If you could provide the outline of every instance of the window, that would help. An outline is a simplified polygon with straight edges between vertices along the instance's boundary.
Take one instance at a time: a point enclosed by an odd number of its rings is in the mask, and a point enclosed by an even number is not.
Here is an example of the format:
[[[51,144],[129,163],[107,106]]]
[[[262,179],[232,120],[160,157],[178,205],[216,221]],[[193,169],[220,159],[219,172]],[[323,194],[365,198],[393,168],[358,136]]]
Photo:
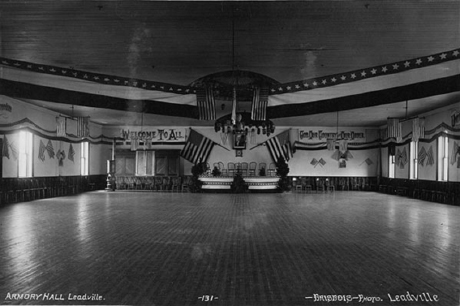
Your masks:
[[[32,158],[33,138],[32,133],[25,131],[21,131],[19,134],[19,145],[18,168],[18,177],[32,177],[32,171],[33,165]]]
[[[82,142],[81,145],[81,175],[88,175],[89,173],[88,168],[89,170],[89,143],[87,142]]]
[[[418,177],[418,141],[412,141],[410,145],[410,179],[417,179]]]
[[[438,138],[438,181],[448,181],[448,137],[443,135]]]
[[[395,155],[393,154],[389,154],[389,178],[394,178],[395,176]]]
[[[154,175],[154,164],[155,156],[154,151],[137,151],[136,154],[136,175],[139,176],[150,176]]]
[[[155,176],[179,176],[179,150],[160,150],[155,152]]]

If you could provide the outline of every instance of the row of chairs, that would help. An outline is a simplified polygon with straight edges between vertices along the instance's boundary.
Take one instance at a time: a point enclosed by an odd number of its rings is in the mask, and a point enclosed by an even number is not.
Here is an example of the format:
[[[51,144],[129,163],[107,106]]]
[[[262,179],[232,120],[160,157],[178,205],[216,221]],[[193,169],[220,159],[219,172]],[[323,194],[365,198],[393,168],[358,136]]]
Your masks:
[[[190,189],[188,187],[190,183],[190,177],[171,177],[149,176],[116,176],[115,182],[116,184],[116,189],[123,190],[142,190],[161,191],[182,192],[186,192]]]
[[[91,183],[88,177],[76,176],[62,176],[58,177],[45,177],[23,178],[4,178],[0,179],[0,204],[14,203],[28,201],[60,196],[73,195],[85,191],[94,189],[95,183]],[[100,180],[103,185],[103,181],[105,176],[101,176]],[[96,180],[99,180],[99,176]]]
[[[257,176],[261,175],[272,176],[276,176],[276,167],[274,163],[270,163],[268,169],[266,163],[262,163],[250,162],[251,163],[243,162],[236,162],[238,163],[231,162],[227,163],[227,169],[223,162],[217,162],[213,164],[213,169],[218,169],[222,176],[234,176],[236,173],[240,173],[244,176]],[[208,175],[212,173],[212,169],[210,167],[208,163],[207,168]]]

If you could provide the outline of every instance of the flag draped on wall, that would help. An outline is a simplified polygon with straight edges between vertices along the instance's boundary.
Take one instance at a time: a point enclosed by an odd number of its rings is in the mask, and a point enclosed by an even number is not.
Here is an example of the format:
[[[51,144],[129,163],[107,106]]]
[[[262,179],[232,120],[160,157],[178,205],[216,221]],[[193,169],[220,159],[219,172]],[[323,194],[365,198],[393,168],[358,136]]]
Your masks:
[[[390,138],[392,137],[397,139],[397,142],[400,142],[402,139],[402,128],[399,119],[394,119],[391,118],[387,119],[387,137]]]
[[[6,135],[4,135],[2,151],[2,157],[7,157],[9,160],[9,143]]]
[[[457,154],[460,154],[460,147],[456,141],[455,140],[453,146],[452,150],[451,159],[450,163],[453,165],[457,160]]]
[[[61,136],[65,137],[66,135],[66,118],[62,117],[56,117],[56,125],[57,129],[56,130],[57,136]]]
[[[41,139],[40,140],[40,141],[38,157],[43,163],[45,159],[45,155],[44,153],[46,149],[46,147]]]
[[[431,145],[427,153],[427,161],[426,165],[432,166],[433,164],[434,166],[434,160],[433,149]]]
[[[289,161],[293,157],[293,153],[291,145],[289,138],[289,130],[287,130],[269,139],[265,142],[270,153],[270,154],[275,162],[281,157],[283,157],[285,161]]]
[[[50,158],[54,158],[55,154],[53,146],[51,140],[48,140],[48,142],[46,148],[47,151]]]
[[[74,159],[75,152],[72,145],[72,144],[70,144],[68,152],[68,159],[72,161],[73,163]]]
[[[89,137],[89,117],[77,117],[77,137],[83,138],[84,137]]]
[[[398,148],[397,151],[396,160],[396,164],[399,165],[400,169],[404,169],[404,168],[407,163],[407,154],[405,146],[401,152]]]
[[[190,128],[190,133],[187,139],[186,143],[180,153],[180,156],[196,165],[199,162],[206,162],[213,148],[215,143],[210,139],[200,134],[194,130]]]
[[[417,156],[418,162],[418,164],[422,166],[424,166],[424,163],[427,156],[427,153],[424,147],[421,147],[418,153],[418,158]]]
[[[206,87],[204,88],[200,88],[196,90],[197,108],[198,106],[199,118],[201,120],[214,120],[216,119],[216,115],[215,102],[213,90],[211,87]]]
[[[261,121],[266,120],[266,112],[268,104],[269,87],[265,86],[261,88],[258,87],[254,89],[253,98],[251,109],[251,119],[254,120],[259,120]]]

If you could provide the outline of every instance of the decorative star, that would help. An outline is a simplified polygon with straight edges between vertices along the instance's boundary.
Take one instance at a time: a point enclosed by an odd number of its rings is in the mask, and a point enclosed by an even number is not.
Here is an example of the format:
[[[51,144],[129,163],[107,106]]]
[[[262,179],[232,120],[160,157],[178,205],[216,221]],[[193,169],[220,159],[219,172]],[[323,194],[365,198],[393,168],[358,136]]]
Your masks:
[[[362,77],[364,77],[368,74],[364,71],[362,71],[361,74]]]
[[[442,53],[440,56],[441,59],[446,59],[447,54],[446,53]]]
[[[291,86],[287,86],[286,88],[287,90],[291,90]]]
[[[304,83],[303,86],[308,88],[309,86],[309,84],[308,83]]]
[[[313,83],[314,86],[317,86],[318,83],[315,81]]]
[[[115,82],[117,83],[121,81],[118,79],[114,79],[114,83]]]
[[[191,90],[187,88],[186,91],[187,93]]]
[[[279,91],[283,91],[282,87],[279,87],[278,89]]]
[[[382,68],[382,72],[386,72],[387,71],[387,67],[385,66]]]
[[[16,62],[16,63],[13,65],[17,67],[21,66],[21,64]]]
[[[97,76],[92,77],[95,79],[93,80],[99,80],[99,77]]]
[[[457,50],[455,50],[452,55],[456,57],[458,56],[460,52]]]
[[[376,74],[377,72],[377,71],[374,67],[371,71],[372,74]]]
[[[396,70],[400,67],[399,66],[398,64],[393,64],[393,69]]]
[[[86,74],[84,74],[83,78],[88,79],[88,75]]]
[[[433,56],[429,56],[428,59],[429,63],[430,62],[434,60],[434,57]]]
[[[335,83],[337,80],[334,76],[331,80],[331,81]]]
[[[104,78],[104,81],[109,82],[111,80],[108,78]]]
[[[39,70],[44,70],[44,68],[45,67],[41,66],[40,65]]]
[[[356,77],[355,73],[352,73],[351,76],[352,79],[356,78]]]
[[[346,80],[346,76],[342,75],[341,80],[342,78],[342,81]]]
[[[322,81],[322,85],[323,83],[325,85],[327,82],[324,78]]]
[[[271,87],[271,92],[275,92],[276,90],[272,88]]]
[[[410,62],[408,61],[407,60],[404,64],[404,65],[406,68],[410,66]]]
[[[417,65],[420,65],[422,63],[422,59],[417,59],[416,62]]]
[[[31,69],[32,67],[33,66],[29,64],[28,66],[27,64],[27,68]]]
[[[52,69],[51,67],[50,72],[56,72],[56,71],[53,67]]]

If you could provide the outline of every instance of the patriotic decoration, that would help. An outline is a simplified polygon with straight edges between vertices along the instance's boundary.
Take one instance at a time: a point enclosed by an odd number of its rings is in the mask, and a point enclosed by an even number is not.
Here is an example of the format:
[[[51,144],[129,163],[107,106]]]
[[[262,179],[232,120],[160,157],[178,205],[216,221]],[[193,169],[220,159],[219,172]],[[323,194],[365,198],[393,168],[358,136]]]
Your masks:
[[[283,157],[285,161],[289,161],[293,156],[290,140],[289,142],[289,130],[286,130],[278,135],[269,139],[265,142],[272,158],[275,162],[282,157]]]
[[[318,164],[318,160],[315,158],[314,157],[310,163],[311,165],[316,166]]]
[[[137,137],[136,138],[132,138],[131,141],[131,145],[130,150],[132,151],[136,151],[138,149],[139,145],[139,141]]]
[[[194,130],[190,128],[190,133],[186,142],[186,143],[180,153],[180,156],[194,164],[198,164],[200,162],[206,162],[213,148],[215,143],[210,139],[200,134]]]
[[[72,161],[73,162],[74,162],[74,158],[75,152],[73,148],[72,144],[70,144],[68,152],[68,159]]]
[[[251,120],[265,121],[266,117],[268,102],[269,88],[264,86],[264,87],[260,88],[258,87],[254,89],[253,98],[251,109]]]
[[[456,127],[456,126],[460,125],[460,112],[458,111],[454,111],[451,116],[451,123],[452,127]]]
[[[339,161],[342,160],[347,160],[353,158],[353,156],[349,150],[347,150],[343,152],[339,150],[336,150],[332,156],[331,157],[331,158]]]
[[[332,151],[333,151],[335,147],[335,143],[334,139],[327,139],[327,150]]]
[[[40,140],[39,150],[38,157],[43,163],[45,160],[45,156],[44,152],[46,151],[46,146],[44,144],[42,140]]]
[[[55,154],[53,146],[51,140],[48,140],[48,142],[46,147],[47,153],[48,151],[49,158],[54,158]]]
[[[425,119],[423,118],[417,118],[419,117],[412,119],[412,141],[418,141],[420,138],[424,138],[425,136]]]
[[[431,145],[427,153],[427,161],[426,165],[429,166],[435,165],[434,164],[434,158],[432,146]]]
[[[456,161],[456,159],[458,163],[457,156],[459,153],[460,155],[460,147],[456,141],[454,141],[452,150],[451,159],[451,164],[453,165]]]
[[[310,163],[312,165],[316,168],[316,166],[320,165],[322,168],[326,163],[326,161],[322,158],[319,159],[321,160],[318,160],[315,158],[314,157]]]
[[[210,86],[205,88],[200,88],[196,90],[196,95],[198,111],[200,120],[215,120],[216,118],[216,112],[214,95],[213,90]]]
[[[9,159],[10,158],[9,151],[9,143],[8,139],[6,135],[4,135],[2,151],[2,157],[5,157]]]
[[[64,150],[61,150],[59,149],[56,154],[56,156],[58,160],[59,166],[61,167],[63,166],[63,162],[66,156]]]
[[[370,158],[366,158],[366,160],[362,163],[365,163],[369,166],[373,164],[373,162]]]
[[[387,137],[390,138],[396,138],[398,143],[399,142],[402,140],[402,127],[400,122],[399,119],[396,119],[390,118],[388,119],[387,120]]]
[[[418,162],[418,164],[422,166],[424,166],[425,160],[427,156],[427,153],[424,147],[421,147],[418,153],[418,158],[417,156]]]
[[[12,143],[11,141],[10,146],[11,150],[14,160],[17,160],[18,158],[18,150],[13,141]]]
[[[228,138],[228,133],[224,132],[221,132],[220,134],[221,140],[221,144],[225,146],[226,144],[227,146]]]
[[[404,169],[404,168],[408,161],[407,160],[407,152],[405,146],[401,152],[398,148],[397,151],[396,160],[396,164],[399,165],[400,169]]]
[[[326,163],[326,161],[322,158],[317,162],[322,166],[324,166]]]
[[[88,137],[89,137],[89,117],[77,117],[77,137],[81,138]]]
[[[65,137],[66,135],[66,118],[62,117],[56,117],[56,124],[57,128],[56,130],[57,136],[60,136]]]

